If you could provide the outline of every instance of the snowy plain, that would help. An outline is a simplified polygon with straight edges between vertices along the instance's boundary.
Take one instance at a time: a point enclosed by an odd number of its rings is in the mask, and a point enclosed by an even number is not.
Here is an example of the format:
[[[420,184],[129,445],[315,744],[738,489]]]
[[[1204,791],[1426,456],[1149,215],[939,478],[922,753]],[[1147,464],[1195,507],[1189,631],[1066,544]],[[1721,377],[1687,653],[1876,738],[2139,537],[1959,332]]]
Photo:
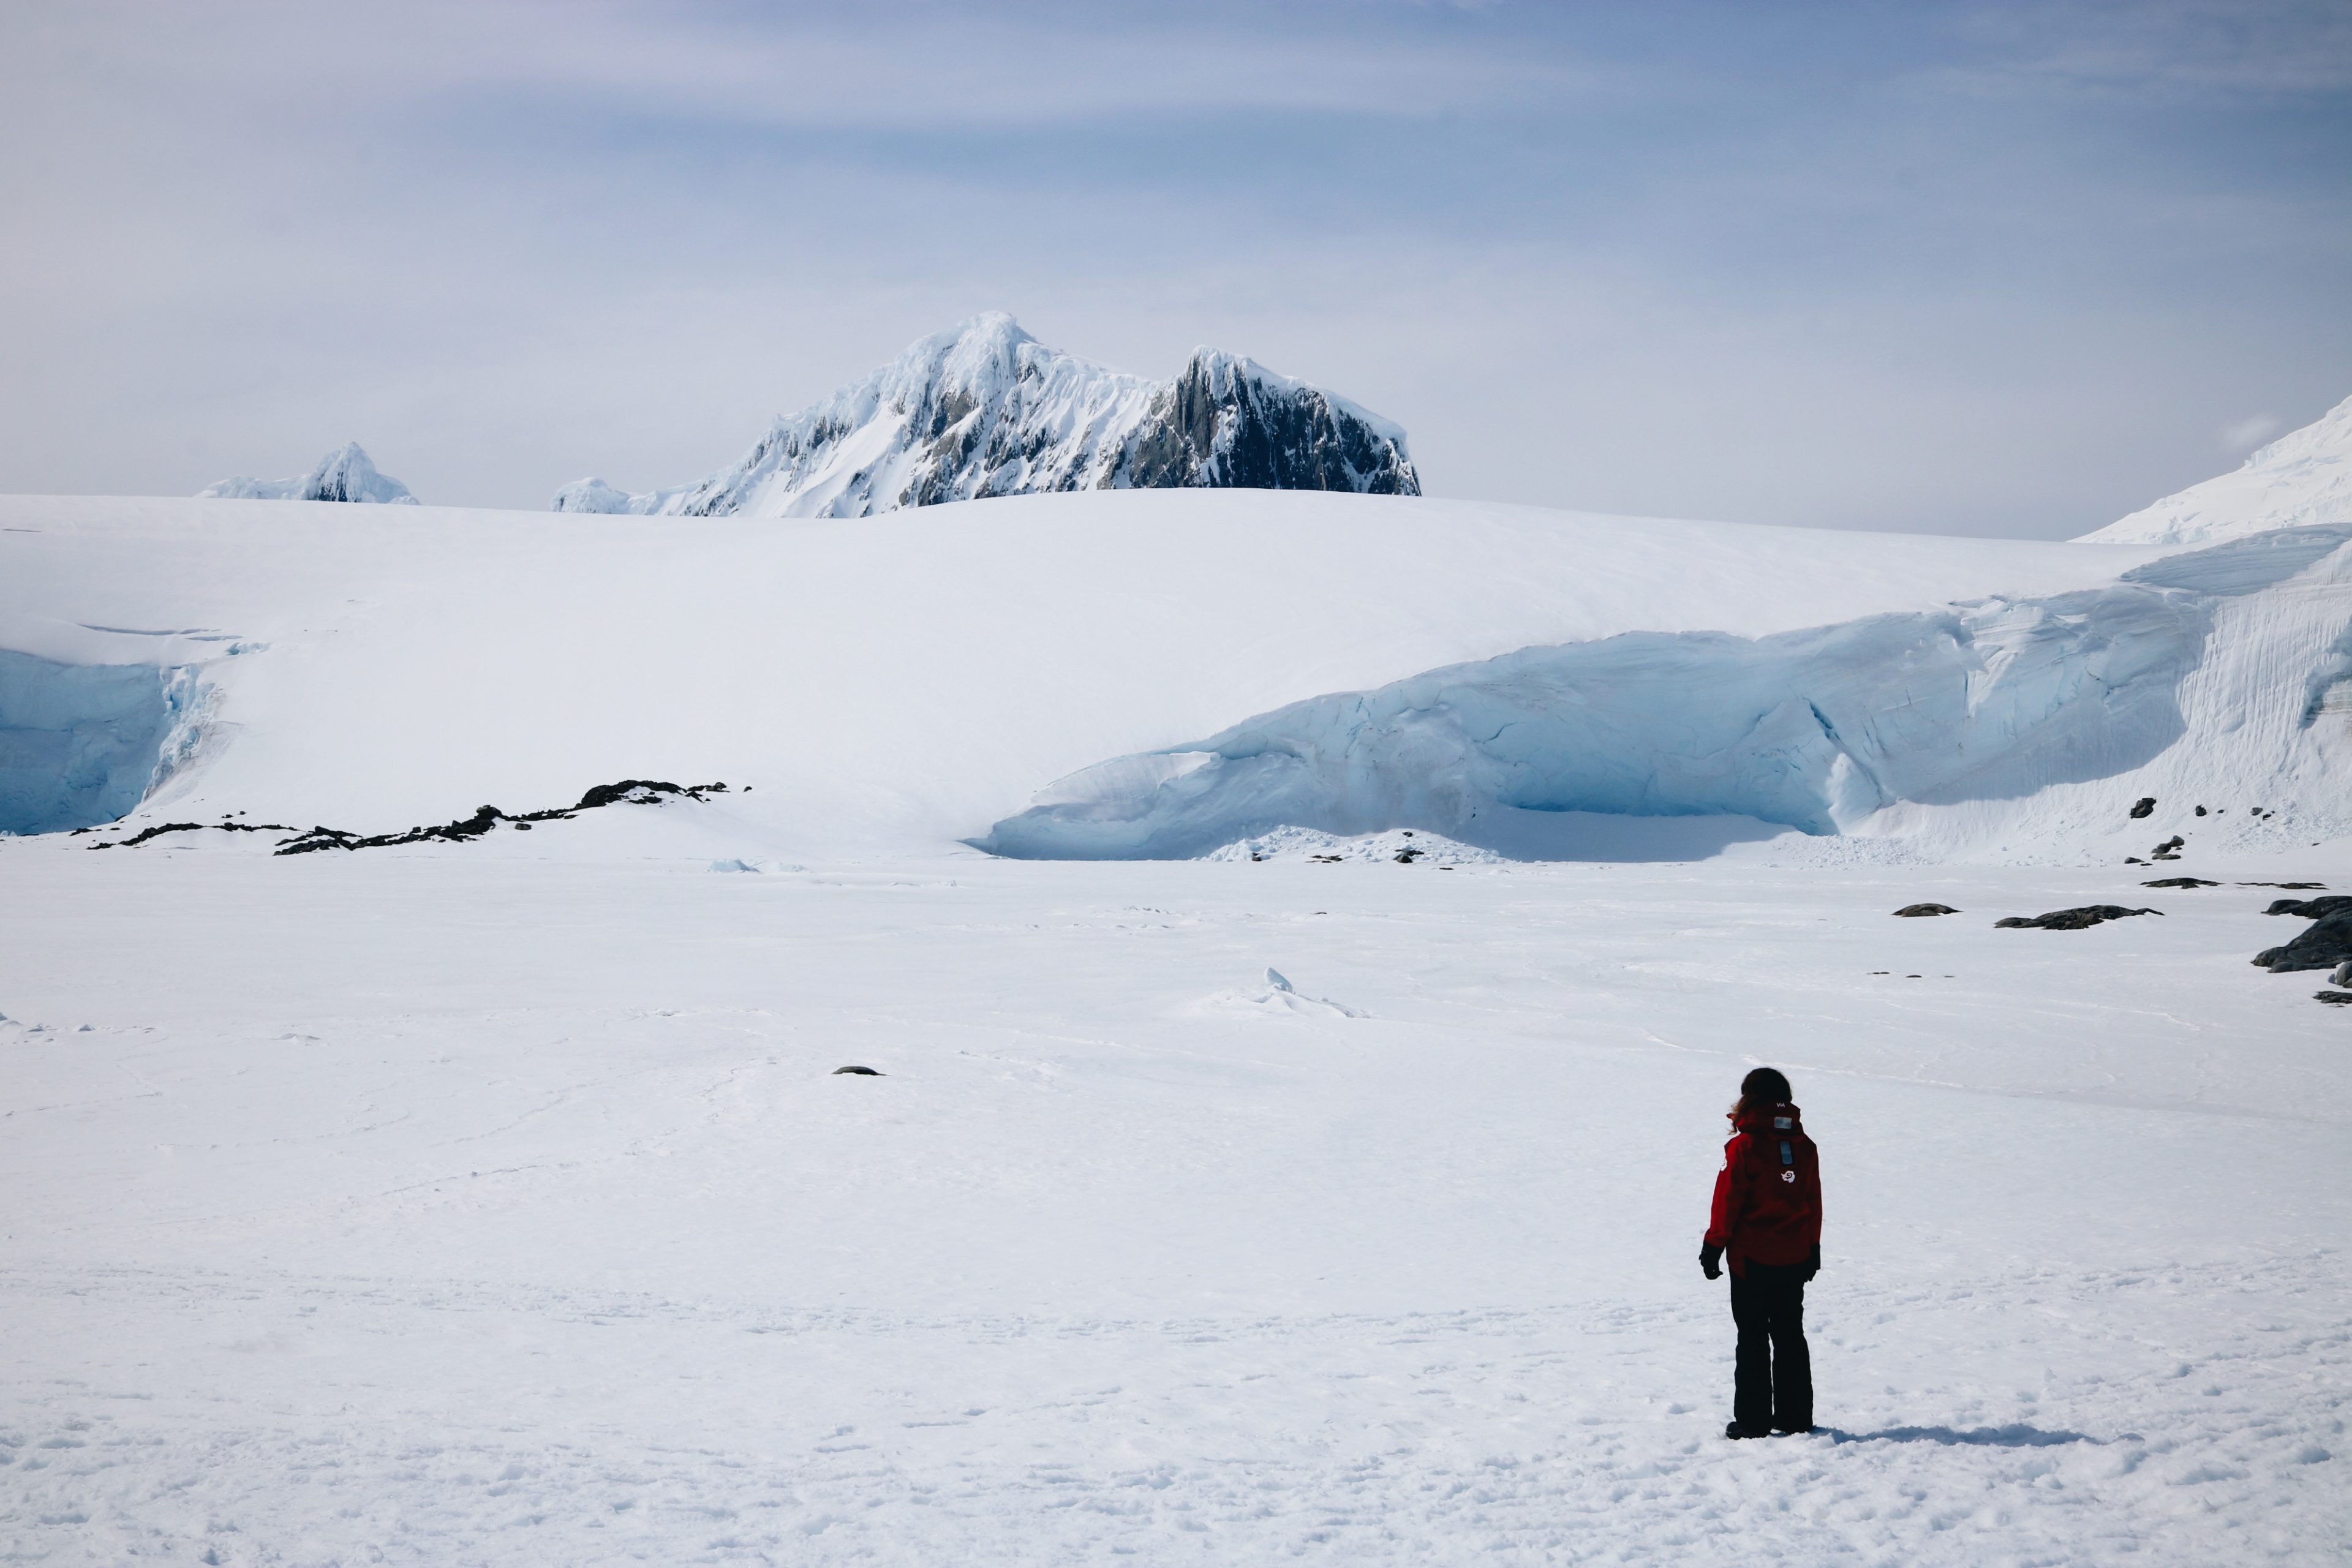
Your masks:
[[[1370,1562],[1983,1563],[2335,1562],[2351,1533],[2347,1010],[2246,961],[2301,924],[2261,913],[2284,880],[2352,890],[2352,842],[2251,824],[2252,800],[2177,797],[2129,820],[2129,782],[2082,783],[2032,844],[1939,854],[1701,817],[1627,820],[1605,858],[1550,864],[1280,832],[1190,861],[1009,861],[961,846],[1060,777],[1307,700],[1528,647],[1650,630],[1769,635],[1967,601],[2093,591],[2179,552],[1757,530],[1369,498],[1131,494],[993,501],[843,524],[700,523],[234,501],[0,500],[0,645],[31,658],[185,669],[204,709],[181,769],[117,830],[0,839],[0,1145],[10,1267],[0,1278],[0,1552],[15,1562],[331,1563]],[[1694,1257],[1732,1089],[1753,1061],[1788,1069],[1824,1152],[1827,1268],[1810,1293],[1822,1432],[1727,1444],[1731,1322]],[[646,776],[733,785],[707,802],[618,806],[454,844],[273,858],[268,836],[202,831],[96,852],[142,825],[224,816],[369,831],[569,803],[589,784]],[[2221,652],[2302,693],[2341,591],[2327,557]],[[2084,931],[1996,931],[1993,920],[2096,901],[2161,909]],[[2122,865],[2171,831],[2191,837],[2179,865]],[[2264,717],[2197,735],[2272,745]]]

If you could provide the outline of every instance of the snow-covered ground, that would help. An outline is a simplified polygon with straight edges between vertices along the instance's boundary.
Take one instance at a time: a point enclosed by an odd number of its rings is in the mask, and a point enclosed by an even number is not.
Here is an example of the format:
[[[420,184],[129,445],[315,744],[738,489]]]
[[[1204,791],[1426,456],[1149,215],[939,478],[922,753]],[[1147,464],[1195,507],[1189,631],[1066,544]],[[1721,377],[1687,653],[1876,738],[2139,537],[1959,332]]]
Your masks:
[[[838,523],[579,517],[267,501],[0,498],[0,807],[25,827],[128,817],[99,832],[0,837],[1,1553],[7,1561],[304,1563],[1363,1562],[1960,1563],[2336,1562],[2352,1531],[2347,1009],[2246,961],[2304,926],[2263,912],[2285,881],[2352,891],[2342,754],[2352,728],[2352,545],[2320,529],[2206,552],[1759,530],[1382,497],[1136,492],[971,502]],[[1752,1061],[1789,1070],[1823,1152],[1829,1222],[1811,1312],[1822,1432],[1727,1444],[1731,1322],[1695,1260],[1727,1100]],[[960,843],[1037,810],[1143,805],[1245,731],[1329,758],[1330,821],[1224,816],[1188,861],[997,860]],[[1771,791],[1667,802],[1705,815],[1635,816],[1566,789],[1542,800],[1553,864],[1433,835],[1423,797],[1361,813],[1344,796],[1436,758],[1495,800],[1505,785],[1425,748],[1433,734],[1520,779],[1639,750],[1666,776],[1824,789],[1809,835]],[[226,820],[371,833],[550,807],[625,777],[730,786],[404,847],[272,856],[284,832],[136,831]],[[1995,930],[1994,920],[2096,902],[2162,910],[2078,931]],[[1568,738],[1494,747],[1478,703],[1522,702]],[[2178,864],[2124,865],[2179,834]]]
[[[967,856],[715,873],[701,855],[745,831],[718,803],[621,808],[460,846],[279,859],[217,834],[95,854],[58,837],[0,845],[7,1213],[0,1542],[10,1561],[262,1563],[1612,1562],[1644,1563],[2326,1563],[2352,1531],[2345,1421],[2352,1380],[2347,1016],[2245,960],[2284,932],[2261,888],[2147,890],[2126,871],[1344,861],[1020,863]],[[1825,1152],[1828,1266],[1810,1295],[1822,1432],[1727,1444],[1731,1322],[1694,1261],[1727,1097],[1752,1060],[1789,1069]],[[2084,931],[1995,931],[1993,918],[2095,900],[2165,910]],[[2202,872],[2352,886],[2352,857],[2335,847]],[[1892,919],[1927,898],[1961,916]]]

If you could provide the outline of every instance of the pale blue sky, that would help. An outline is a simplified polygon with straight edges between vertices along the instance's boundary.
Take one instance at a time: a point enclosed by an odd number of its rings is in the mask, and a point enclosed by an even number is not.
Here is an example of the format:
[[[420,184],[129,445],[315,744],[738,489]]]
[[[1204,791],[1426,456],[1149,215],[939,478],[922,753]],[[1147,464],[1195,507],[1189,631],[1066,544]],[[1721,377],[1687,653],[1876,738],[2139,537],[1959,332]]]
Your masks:
[[[2306,422],[2352,389],[2352,5],[2278,4],[1261,5],[113,5],[96,1],[0,13],[0,489],[184,493],[234,471],[276,477],[353,437],[429,501],[541,507],[561,482],[592,472],[635,489],[685,480],[734,458],[765,424],[966,314],[1001,307],[1048,342],[1127,370],[1165,375],[1204,342],[1330,386],[1404,424],[1431,493],[1603,510],[1853,527],[2064,536],[2234,463],[2263,429]]]

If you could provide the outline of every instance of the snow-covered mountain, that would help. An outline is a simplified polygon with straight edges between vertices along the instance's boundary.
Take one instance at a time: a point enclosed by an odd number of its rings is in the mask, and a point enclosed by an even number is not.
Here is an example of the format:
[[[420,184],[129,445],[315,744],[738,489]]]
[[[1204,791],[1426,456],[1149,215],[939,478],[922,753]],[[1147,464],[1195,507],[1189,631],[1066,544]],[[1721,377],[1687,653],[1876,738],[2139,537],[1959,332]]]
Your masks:
[[[286,500],[416,505],[419,500],[403,482],[381,473],[358,443],[349,443],[323,457],[307,475],[268,481],[240,476],[220,481],[198,492],[199,499]]]
[[[594,478],[566,485],[552,502],[557,511],[709,516],[854,517],[953,500],[1082,489],[1230,488],[1416,495],[1421,491],[1402,429],[1348,401],[1234,355],[1202,348],[1174,380],[1163,384],[1109,370],[1041,344],[1004,313],[993,311],[915,343],[889,365],[799,414],[779,419],[740,461],[693,485],[633,495]]]
[[[2352,522],[2352,398],[2347,398],[2316,421],[2254,451],[2239,468],[2183,489],[2085,536],[2079,542],[2111,543],[2211,543],[2274,529]]]

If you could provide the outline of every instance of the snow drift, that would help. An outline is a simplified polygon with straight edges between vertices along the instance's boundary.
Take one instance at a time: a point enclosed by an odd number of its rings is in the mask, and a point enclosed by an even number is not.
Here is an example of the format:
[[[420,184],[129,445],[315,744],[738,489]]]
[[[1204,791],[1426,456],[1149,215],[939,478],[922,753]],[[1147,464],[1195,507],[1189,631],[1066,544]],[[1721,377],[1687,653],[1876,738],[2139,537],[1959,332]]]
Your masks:
[[[2083,537],[2083,542],[2184,544],[2212,542],[2274,529],[2352,522],[2352,398],[2347,398],[2316,421],[2257,450],[2236,470],[2197,484]]]
[[[403,482],[380,473],[358,443],[349,443],[323,457],[307,475],[278,480],[264,480],[240,476],[220,481],[197,493],[200,499],[283,500],[337,502],[417,505],[417,499]]]
[[[1175,380],[1165,384],[1115,372],[1044,346],[1002,312],[983,315],[913,344],[891,364],[797,415],[779,419],[740,461],[690,486],[632,495],[593,477],[563,487],[552,503],[556,511],[697,516],[853,517],[962,500],[1085,489],[1176,488],[1303,489],[1414,496],[1420,489],[1401,428],[1337,396],[1226,353],[1200,349]]]

